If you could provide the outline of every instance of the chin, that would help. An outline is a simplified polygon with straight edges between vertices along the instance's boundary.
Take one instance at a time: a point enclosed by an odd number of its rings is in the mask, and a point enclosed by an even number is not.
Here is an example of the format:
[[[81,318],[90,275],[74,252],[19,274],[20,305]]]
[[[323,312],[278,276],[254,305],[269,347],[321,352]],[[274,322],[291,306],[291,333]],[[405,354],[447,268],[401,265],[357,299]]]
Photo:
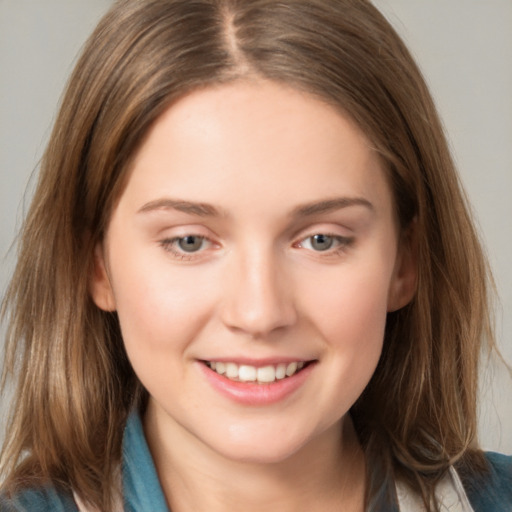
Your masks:
[[[306,447],[312,440],[309,436],[295,432],[288,431],[277,434],[275,430],[269,428],[267,432],[251,432],[238,425],[230,425],[228,434],[223,436],[219,443],[211,442],[210,446],[222,456],[228,459],[244,463],[259,464],[275,464],[283,462],[289,459]]]

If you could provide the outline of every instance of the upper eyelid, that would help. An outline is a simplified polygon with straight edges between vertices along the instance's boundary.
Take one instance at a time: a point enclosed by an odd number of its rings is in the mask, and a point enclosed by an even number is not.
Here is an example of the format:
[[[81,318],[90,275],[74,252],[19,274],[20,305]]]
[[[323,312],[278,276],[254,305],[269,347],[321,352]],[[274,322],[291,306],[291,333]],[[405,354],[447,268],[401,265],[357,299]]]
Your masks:
[[[333,217],[329,214],[325,214],[327,216],[321,215],[312,219],[304,219],[295,224],[295,223],[290,226],[289,230],[293,232],[293,236],[296,237],[301,236],[301,234],[307,235],[309,233],[314,234],[327,232],[342,236],[345,233],[353,233],[359,224],[359,220],[351,217],[341,219],[337,217]]]
[[[153,233],[152,237],[154,240],[159,242],[180,239],[190,236],[194,236],[209,240],[213,242],[219,239],[218,235],[210,229],[201,225],[188,225],[182,225],[164,226]]]

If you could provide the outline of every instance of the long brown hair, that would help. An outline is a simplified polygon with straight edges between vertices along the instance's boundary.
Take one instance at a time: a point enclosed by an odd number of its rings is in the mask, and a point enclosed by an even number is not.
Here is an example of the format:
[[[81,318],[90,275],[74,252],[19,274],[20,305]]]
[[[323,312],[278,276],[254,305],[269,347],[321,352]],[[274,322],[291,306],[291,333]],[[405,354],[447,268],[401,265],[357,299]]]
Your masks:
[[[476,443],[477,367],[483,341],[493,346],[487,293],[488,271],[431,97],[418,68],[395,31],[368,0],[118,0],[102,20],[87,43],[70,80],[42,165],[38,186],[21,234],[18,263],[1,310],[8,323],[3,381],[15,380],[16,392],[1,461],[5,489],[14,492],[26,486],[50,482],[65,489],[74,489],[85,501],[110,511],[125,422],[130,410],[144,400],[145,393],[127,361],[116,315],[98,310],[87,293],[93,265],[93,249],[102,238],[110,213],[126,182],[131,161],[153,123],[171,103],[193,89],[253,76],[286,83],[323,99],[354,119],[371,141],[387,170],[404,236],[413,231],[418,259],[418,291],[412,303],[388,317],[383,355],[370,383],[351,411],[363,446],[372,459],[367,502],[386,489],[385,482],[397,476],[421,493],[429,509],[434,487],[451,463],[481,462]]]

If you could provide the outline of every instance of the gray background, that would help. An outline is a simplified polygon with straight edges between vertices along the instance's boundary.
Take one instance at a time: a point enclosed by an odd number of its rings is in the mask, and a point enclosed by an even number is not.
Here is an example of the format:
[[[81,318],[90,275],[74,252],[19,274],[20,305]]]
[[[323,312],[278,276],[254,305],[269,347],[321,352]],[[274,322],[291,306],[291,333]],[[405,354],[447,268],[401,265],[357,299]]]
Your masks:
[[[497,330],[500,346],[507,360],[512,362],[512,270],[509,264],[512,251],[512,0],[375,0],[375,4],[385,13],[403,37],[422,67],[442,115],[462,178],[472,203],[494,272],[501,301],[497,314]],[[0,291],[4,290],[13,267],[15,251],[10,249],[30,197],[29,179],[40,158],[49,134],[61,92],[81,46],[99,18],[112,3],[108,0],[0,0]],[[483,448],[512,453],[512,381],[503,368],[492,361],[483,373],[480,427]],[[0,406],[0,419],[6,409],[5,398]]]

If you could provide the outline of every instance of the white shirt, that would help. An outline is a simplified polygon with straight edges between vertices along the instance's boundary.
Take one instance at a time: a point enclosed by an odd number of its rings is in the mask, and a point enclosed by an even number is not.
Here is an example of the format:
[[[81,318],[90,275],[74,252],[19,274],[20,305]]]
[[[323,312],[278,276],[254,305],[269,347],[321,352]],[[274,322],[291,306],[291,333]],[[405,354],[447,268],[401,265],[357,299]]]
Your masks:
[[[436,487],[435,494],[441,512],[475,512],[471,506],[459,477],[454,468],[451,466],[449,471]],[[397,482],[396,486],[399,508],[400,512],[425,512],[425,508],[420,496],[413,492],[406,486],[400,482]]]

